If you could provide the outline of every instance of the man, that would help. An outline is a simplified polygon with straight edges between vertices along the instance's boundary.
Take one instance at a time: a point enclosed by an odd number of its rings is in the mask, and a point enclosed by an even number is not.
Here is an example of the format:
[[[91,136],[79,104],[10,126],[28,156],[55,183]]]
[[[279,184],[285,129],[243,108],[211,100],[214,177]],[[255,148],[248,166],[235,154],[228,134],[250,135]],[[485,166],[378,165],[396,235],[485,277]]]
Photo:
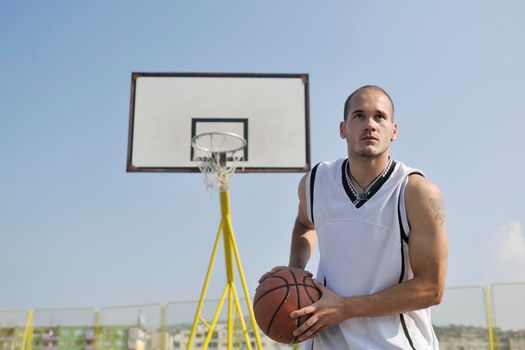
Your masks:
[[[299,185],[299,211],[293,230],[289,266],[304,269],[318,239],[320,256],[317,284],[322,293],[321,299],[312,305],[292,313],[290,317],[296,318],[306,315],[310,317],[293,332],[299,342],[307,340],[305,349],[438,349],[438,343],[430,321],[430,306],[440,303],[443,294],[447,264],[447,243],[444,208],[439,188],[424,177],[422,173],[390,158],[389,145],[397,137],[397,125],[394,120],[394,105],[389,95],[381,87],[369,85],[358,89],[346,100],[344,119],[340,124],[340,135],[347,143],[348,158],[319,164],[303,177]]]

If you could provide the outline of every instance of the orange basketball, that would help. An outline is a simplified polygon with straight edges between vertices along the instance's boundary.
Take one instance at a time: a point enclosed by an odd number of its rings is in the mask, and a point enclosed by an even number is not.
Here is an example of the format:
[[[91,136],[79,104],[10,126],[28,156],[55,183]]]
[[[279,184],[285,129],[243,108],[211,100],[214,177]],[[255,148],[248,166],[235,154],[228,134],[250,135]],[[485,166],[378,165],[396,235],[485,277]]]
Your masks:
[[[292,332],[302,324],[309,316],[305,316],[300,318],[290,318],[290,314],[294,311],[305,307],[319,300],[321,294],[311,277],[306,274],[306,272],[298,268],[283,268],[275,272],[271,273],[262,280],[256,290],[253,304],[254,312],[257,323],[263,332],[272,339],[280,343],[288,344],[297,342]]]

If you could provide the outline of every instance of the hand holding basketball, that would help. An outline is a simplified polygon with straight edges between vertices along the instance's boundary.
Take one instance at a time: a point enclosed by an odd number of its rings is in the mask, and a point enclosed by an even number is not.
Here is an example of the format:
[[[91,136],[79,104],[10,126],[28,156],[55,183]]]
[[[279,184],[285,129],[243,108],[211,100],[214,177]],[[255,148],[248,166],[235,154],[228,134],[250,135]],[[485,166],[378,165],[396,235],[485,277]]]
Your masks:
[[[328,289],[316,280],[313,280],[316,286],[319,290],[321,294],[321,298],[316,302],[299,310],[293,312],[290,316],[294,319],[304,319],[304,317],[310,315],[310,317],[299,326],[293,333],[297,342],[301,342],[315,336],[326,327],[339,324],[348,318],[348,312],[350,309],[347,300]]]

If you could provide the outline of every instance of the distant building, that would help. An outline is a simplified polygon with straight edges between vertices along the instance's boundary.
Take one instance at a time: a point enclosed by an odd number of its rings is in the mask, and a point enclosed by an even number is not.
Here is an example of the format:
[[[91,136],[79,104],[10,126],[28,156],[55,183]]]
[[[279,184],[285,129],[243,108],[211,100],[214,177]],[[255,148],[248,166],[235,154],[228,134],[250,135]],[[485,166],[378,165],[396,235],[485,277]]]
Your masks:
[[[13,327],[9,326],[4,328],[0,328],[0,350],[19,350],[21,347],[24,334],[24,327]]]
[[[508,345],[508,349],[511,350],[525,350],[525,330],[521,330],[523,331],[514,331],[502,332],[498,332],[498,338],[501,342],[505,341]]]
[[[217,324],[208,345],[208,350],[226,350],[228,347],[228,331],[227,324]],[[180,329],[172,332],[173,350],[186,350],[190,335],[191,329]],[[196,331],[193,342],[192,350],[201,350],[203,346],[209,329],[199,326]],[[261,345],[264,350],[269,350],[290,349],[289,346],[279,344],[273,341],[262,333],[260,331]],[[233,349],[248,349],[245,345],[245,338],[241,329],[235,329],[233,336]],[[256,349],[255,335],[251,328],[248,332],[251,345],[253,349]]]
[[[487,328],[458,325],[451,325],[447,326],[433,326],[440,344],[440,350],[485,350],[489,349],[489,343]],[[494,330],[495,344],[496,349],[501,350],[525,350],[525,330],[517,331],[503,331],[497,328]]]
[[[35,327],[33,335],[33,350],[186,350],[190,334],[190,324],[181,324],[172,326],[165,332],[138,324],[134,326],[105,326],[101,328],[99,342],[93,326],[67,326]],[[457,325],[433,326],[440,343],[440,350],[485,350],[490,349],[487,328]],[[501,350],[525,350],[525,330],[513,331],[503,331],[496,328],[494,332],[496,349]],[[21,327],[5,327],[0,329],[0,350],[20,350],[25,329]],[[218,323],[212,335],[208,346],[209,350],[227,350],[228,334],[227,323]],[[208,328],[198,326],[193,343],[193,350],[201,350],[208,333]],[[290,349],[291,346],[277,344],[260,332],[262,346],[264,350],[279,350]],[[246,349],[245,338],[241,330],[236,328],[233,335],[233,348],[238,350]],[[256,349],[255,336],[251,328],[248,335],[252,348]]]
[[[450,325],[452,326],[440,327],[434,326],[434,329],[438,338],[440,346],[440,350],[487,350],[489,346],[488,334],[486,329],[481,327],[471,327]]]

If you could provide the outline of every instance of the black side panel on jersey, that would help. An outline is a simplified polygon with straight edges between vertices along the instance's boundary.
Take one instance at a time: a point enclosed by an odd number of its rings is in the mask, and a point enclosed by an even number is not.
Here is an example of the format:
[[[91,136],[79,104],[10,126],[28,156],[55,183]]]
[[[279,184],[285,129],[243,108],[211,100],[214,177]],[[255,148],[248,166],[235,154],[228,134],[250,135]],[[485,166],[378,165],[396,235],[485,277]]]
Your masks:
[[[403,314],[400,314],[400,317],[403,330],[406,337],[409,343],[412,350],[416,350],[416,348],[414,347],[412,339],[411,339],[409,334],[408,331],[406,324],[405,319]]]
[[[405,232],[404,229],[401,216],[401,198],[404,194],[400,192],[398,200],[398,217],[400,233],[401,251],[401,270],[399,279],[399,283],[402,283],[405,273],[405,264],[404,243],[408,244],[408,237]],[[411,349],[415,350],[413,343],[408,331],[405,320],[404,315],[400,313],[400,319],[404,333],[410,345]]]
[[[314,219],[314,192],[315,180],[317,169],[320,163],[319,163],[311,170],[310,181],[310,212],[311,216],[312,224],[315,224]]]

